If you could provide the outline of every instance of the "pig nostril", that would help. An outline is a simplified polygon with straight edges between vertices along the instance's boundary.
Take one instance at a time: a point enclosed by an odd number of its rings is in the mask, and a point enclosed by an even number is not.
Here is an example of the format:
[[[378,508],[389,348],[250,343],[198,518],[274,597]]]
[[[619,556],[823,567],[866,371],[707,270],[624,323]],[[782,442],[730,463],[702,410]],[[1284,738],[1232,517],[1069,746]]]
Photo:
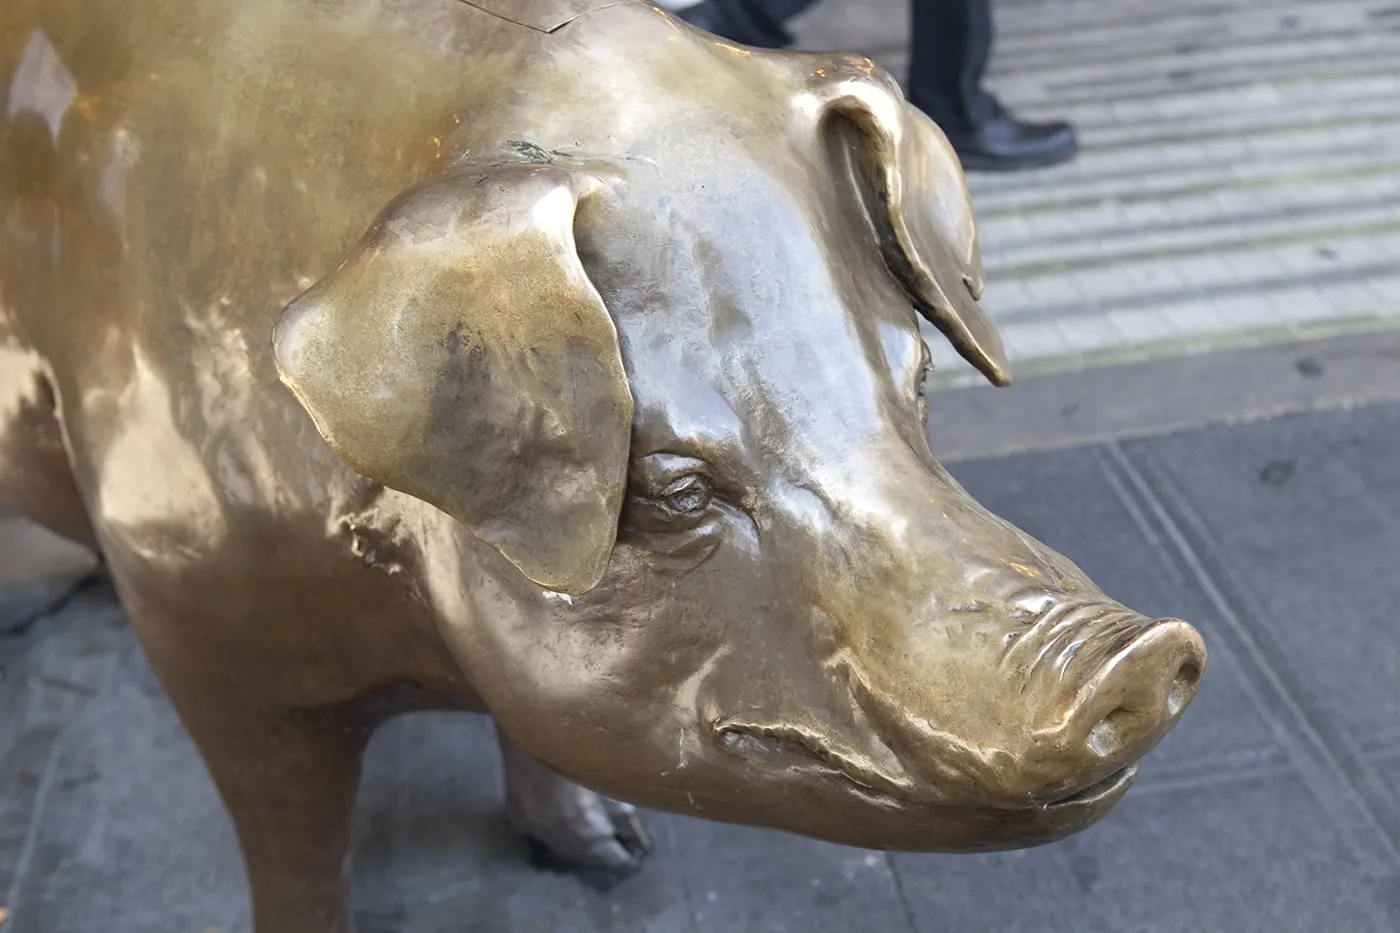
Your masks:
[[[1099,757],[1105,759],[1114,758],[1126,744],[1132,722],[1137,718],[1135,713],[1125,707],[1119,707],[1106,716],[1089,731],[1088,743],[1092,751]]]
[[[1160,725],[1176,718],[1194,697],[1201,675],[1200,665],[1193,661],[1187,661],[1178,668],[1161,705],[1139,697],[1134,706],[1123,705],[1114,709],[1089,730],[1088,745],[1095,755],[1102,759],[1109,760],[1119,757],[1127,747],[1153,729],[1154,724]]]
[[[1168,716],[1176,717],[1191,701],[1194,697],[1201,677],[1201,671],[1199,665],[1188,661],[1179,668],[1168,692],[1166,703]]]
[[[1084,749],[1103,763],[1118,763],[1139,757],[1156,744],[1175,724],[1180,715],[1195,697],[1205,666],[1205,652],[1199,635],[1187,623],[1166,619],[1146,626],[1105,665],[1101,672],[1082,689],[1088,699],[1080,709],[1072,734],[1084,737]],[[1088,722],[1094,722],[1086,733],[1078,731]],[[1106,716],[1098,712],[1109,706]]]

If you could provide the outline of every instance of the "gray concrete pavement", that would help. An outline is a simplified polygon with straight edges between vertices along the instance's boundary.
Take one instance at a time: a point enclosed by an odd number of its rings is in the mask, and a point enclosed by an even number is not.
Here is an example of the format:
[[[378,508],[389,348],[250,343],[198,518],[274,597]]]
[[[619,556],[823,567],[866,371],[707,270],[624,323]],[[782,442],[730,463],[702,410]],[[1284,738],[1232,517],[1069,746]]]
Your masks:
[[[1037,850],[978,856],[886,856],[770,832],[651,814],[659,849],[641,876],[601,897],[569,878],[534,872],[500,816],[495,751],[487,721],[468,715],[422,715],[395,722],[372,745],[358,816],[353,893],[362,933],[576,933],[783,933],[996,931],[1000,933],[1395,933],[1400,930],[1400,594],[1400,403],[1373,400],[1369,405],[1135,438],[1099,433],[1094,443],[954,463],[953,472],[982,502],[1069,555],[1117,597],[1152,614],[1179,614],[1200,624],[1212,651],[1209,672],[1186,722],[1149,757],[1137,787],[1104,823],[1064,842]],[[0,904],[12,913],[2,933],[247,933],[243,880],[230,828],[195,752],[153,679],[109,590],[97,586],[0,642]],[[1004,394],[1083,399],[1082,374],[1028,382]],[[1332,344],[1300,353],[1299,359],[1346,360]]]

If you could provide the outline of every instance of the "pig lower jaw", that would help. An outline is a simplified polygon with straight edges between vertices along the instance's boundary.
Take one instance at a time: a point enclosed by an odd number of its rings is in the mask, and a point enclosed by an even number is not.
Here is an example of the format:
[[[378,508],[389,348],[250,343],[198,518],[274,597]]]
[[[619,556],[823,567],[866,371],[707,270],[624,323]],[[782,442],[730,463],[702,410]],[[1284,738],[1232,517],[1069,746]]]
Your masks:
[[[947,801],[926,799],[904,782],[855,767],[842,756],[834,754],[802,732],[779,727],[729,723],[715,730],[720,747],[732,755],[769,766],[781,761],[804,760],[823,779],[837,781],[846,790],[881,808],[898,809],[947,806]],[[1135,763],[1119,769],[1088,786],[1054,799],[994,808],[1012,817],[1016,814],[1073,818],[1074,813],[1104,813],[1114,808],[1135,781],[1139,765]]]

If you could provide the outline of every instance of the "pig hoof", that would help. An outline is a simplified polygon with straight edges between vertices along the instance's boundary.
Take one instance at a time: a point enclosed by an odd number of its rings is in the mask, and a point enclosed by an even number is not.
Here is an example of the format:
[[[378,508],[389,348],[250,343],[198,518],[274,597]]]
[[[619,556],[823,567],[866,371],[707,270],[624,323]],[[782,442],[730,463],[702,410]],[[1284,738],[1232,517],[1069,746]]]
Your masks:
[[[533,833],[527,833],[530,863],[536,869],[573,875],[599,893],[605,893],[637,873],[651,847],[651,839],[634,807],[597,796],[597,805],[611,827],[611,834],[592,838],[561,838],[557,830],[551,834],[552,843]]]

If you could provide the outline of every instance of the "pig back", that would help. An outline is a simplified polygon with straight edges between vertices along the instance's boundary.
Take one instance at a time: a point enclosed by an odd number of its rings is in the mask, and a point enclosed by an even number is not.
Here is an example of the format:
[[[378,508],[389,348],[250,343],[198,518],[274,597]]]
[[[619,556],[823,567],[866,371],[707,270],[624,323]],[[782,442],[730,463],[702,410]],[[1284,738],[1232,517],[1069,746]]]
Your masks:
[[[77,484],[108,543],[120,537],[136,547],[158,527],[161,553],[203,549],[242,514],[321,516],[361,493],[277,380],[269,340],[276,315],[292,298],[330,271],[391,198],[443,166],[450,134],[508,88],[548,34],[453,0],[125,0],[9,0],[0,7],[0,71],[6,105],[0,114],[0,326],[16,358],[37,366],[58,401]],[[569,12],[580,4],[526,4],[518,8]]]

